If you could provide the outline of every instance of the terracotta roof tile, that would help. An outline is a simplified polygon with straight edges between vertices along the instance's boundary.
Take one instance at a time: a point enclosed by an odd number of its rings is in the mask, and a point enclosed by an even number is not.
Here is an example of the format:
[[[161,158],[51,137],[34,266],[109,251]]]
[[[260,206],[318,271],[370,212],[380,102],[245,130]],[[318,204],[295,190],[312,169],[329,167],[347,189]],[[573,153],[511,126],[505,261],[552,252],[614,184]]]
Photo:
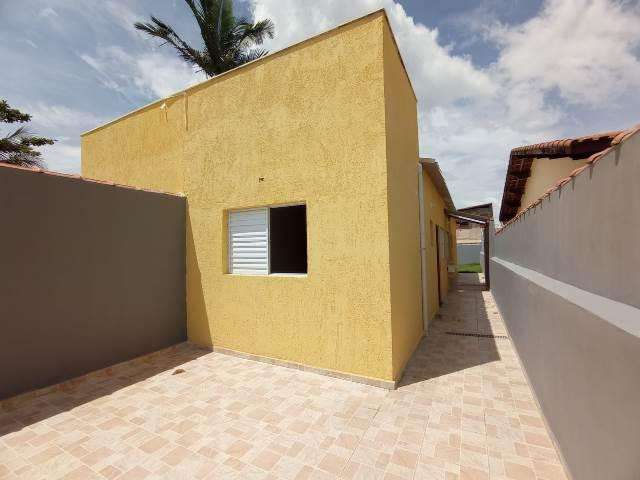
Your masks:
[[[514,151],[522,152],[531,147],[545,146],[560,142],[565,146],[577,141],[582,142],[587,142],[594,139],[599,141],[605,138],[609,139],[608,146],[591,154],[588,158],[588,163],[574,170],[566,177],[558,181],[554,186],[549,189],[539,198],[533,202],[518,214],[509,215],[511,206],[505,210],[504,197],[512,194],[507,188],[509,184],[508,173],[503,198],[503,202],[500,215],[500,220],[504,222],[502,226],[496,230],[496,234],[499,234],[512,224],[520,220],[529,210],[533,209],[537,206],[547,197],[556,191],[586,170],[593,167],[593,165],[607,154],[612,151],[614,146],[618,145],[634,134],[640,131],[640,124],[632,128],[619,132],[611,132],[600,134],[596,134],[571,140],[571,139],[524,147],[512,150],[510,160],[510,168]],[[503,212],[507,212],[509,216],[507,220],[503,220]]]
[[[521,205],[522,196],[535,158],[571,158],[575,160],[585,159],[590,163],[594,163],[611,149],[612,145],[617,145],[635,131],[637,127],[628,130],[605,132],[574,138],[557,140],[514,148],[510,153],[509,162],[505,183],[502,203],[499,218],[501,222],[506,222],[515,217]]]

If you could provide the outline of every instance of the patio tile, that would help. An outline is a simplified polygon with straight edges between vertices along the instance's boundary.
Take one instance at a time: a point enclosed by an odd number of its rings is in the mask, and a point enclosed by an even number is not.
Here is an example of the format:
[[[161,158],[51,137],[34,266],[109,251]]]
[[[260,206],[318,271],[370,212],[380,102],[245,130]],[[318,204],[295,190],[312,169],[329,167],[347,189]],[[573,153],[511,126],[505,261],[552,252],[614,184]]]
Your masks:
[[[0,411],[0,478],[101,478],[109,480],[133,478],[246,479],[413,479],[464,480],[542,478],[550,480],[567,479],[509,340],[448,335],[448,331],[504,334],[504,326],[489,291],[453,291],[412,358],[397,391],[388,391],[347,381],[211,352],[184,343],[166,355],[129,363],[102,376],[93,377],[67,391],[57,391],[29,401],[10,411]],[[185,372],[171,375],[178,368]]]

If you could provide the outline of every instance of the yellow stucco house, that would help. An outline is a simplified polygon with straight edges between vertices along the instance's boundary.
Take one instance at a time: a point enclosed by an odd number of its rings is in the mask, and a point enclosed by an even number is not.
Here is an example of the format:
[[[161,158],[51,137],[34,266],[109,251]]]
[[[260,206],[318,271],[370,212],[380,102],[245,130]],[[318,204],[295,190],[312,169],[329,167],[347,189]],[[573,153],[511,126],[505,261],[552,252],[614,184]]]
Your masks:
[[[187,326],[189,340],[197,344],[393,388],[448,290],[449,264],[455,265],[455,224],[444,211],[454,207],[435,162],[419,159],[416,97],[383,9],[151,104],[82,135],[82,175],[187,196]]]

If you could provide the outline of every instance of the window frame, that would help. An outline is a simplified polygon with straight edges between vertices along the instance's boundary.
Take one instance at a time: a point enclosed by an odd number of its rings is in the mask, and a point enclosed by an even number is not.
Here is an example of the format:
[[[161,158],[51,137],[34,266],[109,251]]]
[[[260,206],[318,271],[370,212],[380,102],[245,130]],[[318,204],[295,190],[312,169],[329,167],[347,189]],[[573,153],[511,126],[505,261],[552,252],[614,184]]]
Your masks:
[[[273,204],[257,207],[226,209],[227,248],[227,262],[226,275],[245,277],[307,277],[309,268],[308,263],[308,225],[307,221],[308,205],[305,201],[280,204]],[[307,252],[307,273],[273,273],[271,270],[271,237],[270,210],[280,208],[292,207],[295,206],[305,206],[305,222],[307,226],[305,238],[305,245]],[[267,227],[267,273],[236,273],[232,272],[232,246],[230,222],[230,214],[240,212],[262,211],[266,209]]]

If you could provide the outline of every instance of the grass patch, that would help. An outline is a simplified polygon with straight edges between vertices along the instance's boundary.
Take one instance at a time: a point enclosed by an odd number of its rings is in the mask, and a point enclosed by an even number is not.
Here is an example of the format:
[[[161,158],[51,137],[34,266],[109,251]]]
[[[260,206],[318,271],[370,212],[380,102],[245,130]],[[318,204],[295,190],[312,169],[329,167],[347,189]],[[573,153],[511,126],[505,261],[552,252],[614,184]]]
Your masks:
[[[480,273],[482,272],[482,268],[480,264],[481,263],[472,263],[470,264],[466,264],[458,265],[458,273]]]

